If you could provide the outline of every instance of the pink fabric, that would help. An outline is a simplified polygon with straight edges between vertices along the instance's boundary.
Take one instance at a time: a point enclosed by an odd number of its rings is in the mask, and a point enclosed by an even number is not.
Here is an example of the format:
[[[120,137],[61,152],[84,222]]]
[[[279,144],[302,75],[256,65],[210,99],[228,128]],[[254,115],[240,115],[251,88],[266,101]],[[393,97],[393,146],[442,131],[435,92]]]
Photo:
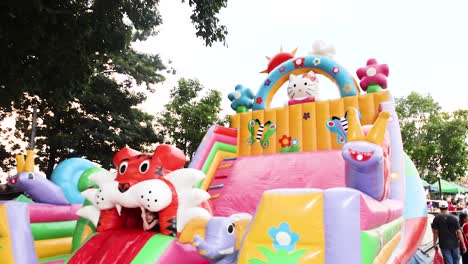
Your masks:
[[[368,196],[364,194],[361,194],[360,210],[361,218],[361,230],[369,230],[380,226],[384,224],[394,220],[402,216],[402,212],[403,206],[402,202],[394,200],[384,200],[383,202],[379,202]]]
[[[76,220],[79,218],[75,212],[83,206],[81,204],[65,205],[60,205],[38,204],[29,204],[29,209],[30,223],[50,222],[65,221]]]
[[[176,263],[184,263],[203,264],[207,264],[211,263],[208,260],[201,257],[194,246],[187,244],[181,244],[174,240],[169,245],[159,259],[157,263],[159,264]]]
[[[193,167],[195,169],[202,169],[203,166],[213,146],[216,142],[219,142],[231,145],[236,145],[237,143],[237,137],[233,137],[226,135],[215,133],[214,133],[212,137],[205,140],[208,140],[206,147],[197,151],[201,151],[200,157]]]
[[[393,263],[406,263],[410,260],[414,253],[420,245],[425,233],[427,225],[427,216],[423,216],[425,217],[421,217],[406,219],[404,223],[404,230],[403,235],[401,239],[400,245],[397,250],[398,251],[393,253],[395,257]]]
[[[247,212],[253,214],[257,206],[264,191],[277,188],[318,188],[325,189],[335,187],[345,187],[344,168],[344,164],[340,150],[335,150],[331,151],[310,152],[292,153],[284,153],[269,155],[250,156],[237,158],[228,177],[216,179],[211,185],[225,184],[223,188],[210,191],[210,194],[220,193],[219,198],[212,200],[215,215],[226,216],[240,212]]]
[[[288,105],[292,105],[306,103],[315,102],[315,98],[313,95],[312,97],[308,97],[303,99],[292,99],[288,101]]]

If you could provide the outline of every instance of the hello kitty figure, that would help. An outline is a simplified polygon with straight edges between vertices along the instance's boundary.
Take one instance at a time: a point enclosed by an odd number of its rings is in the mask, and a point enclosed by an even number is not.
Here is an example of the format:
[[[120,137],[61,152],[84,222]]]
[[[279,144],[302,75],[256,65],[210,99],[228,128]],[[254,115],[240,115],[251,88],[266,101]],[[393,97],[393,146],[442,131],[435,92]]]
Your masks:
[[[318,79],[316,75],[312,70],[307,73],[298,76],[290,74],[289,79],[289,84],[287,90],[289,98],[288,105],[291,105],[303,103],[314,102],[318,100],[319,90],[319,83]]]

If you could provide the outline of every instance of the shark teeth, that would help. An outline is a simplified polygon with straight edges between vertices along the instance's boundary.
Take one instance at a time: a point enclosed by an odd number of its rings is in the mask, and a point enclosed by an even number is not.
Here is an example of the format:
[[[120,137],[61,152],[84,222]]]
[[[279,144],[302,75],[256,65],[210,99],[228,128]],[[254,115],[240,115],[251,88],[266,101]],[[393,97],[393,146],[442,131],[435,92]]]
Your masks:
[[[115,207],[120,217],[121,213],[122,207],[120,204],[116,204]]]
[[[217,251],[220,253],[218,254],[226,255],[234,253],[234,247],[231,247],[223,250]]]

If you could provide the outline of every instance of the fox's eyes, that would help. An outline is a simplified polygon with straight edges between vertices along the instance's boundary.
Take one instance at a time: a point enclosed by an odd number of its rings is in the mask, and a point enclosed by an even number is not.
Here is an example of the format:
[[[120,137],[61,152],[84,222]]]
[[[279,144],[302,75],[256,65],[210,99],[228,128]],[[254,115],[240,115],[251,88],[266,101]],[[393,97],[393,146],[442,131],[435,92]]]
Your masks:
[[[139,167],[139,171],[142,173],[146,173],[149,169],[150,161],[148,160],[146,160],[142,162]]]
[[[120,174],[124,174],[126,171],[128,167],[128,162],[124,161],[126,162],[122,162],[119,167],[119,172]]]

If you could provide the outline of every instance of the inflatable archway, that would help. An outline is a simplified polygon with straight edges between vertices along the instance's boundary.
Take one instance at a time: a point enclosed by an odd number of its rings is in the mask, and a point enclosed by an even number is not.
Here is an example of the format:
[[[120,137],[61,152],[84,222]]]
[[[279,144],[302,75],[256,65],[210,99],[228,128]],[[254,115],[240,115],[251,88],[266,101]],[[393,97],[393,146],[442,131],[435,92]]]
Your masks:
[[[270,72],[268,76],[262,84],[254,99],[253,110],[260,110],[269,108],[274,95],[283,84],[287,81],[290,74],[298,75],[313,70],[314,72],[325,76],[336,84],[339,90],[341,97],[354,96],[360,93],[359,87],[357,83],[350,73],[343,67],[330,58],[319,56],[306,56],[291,59],[282,63]]]

